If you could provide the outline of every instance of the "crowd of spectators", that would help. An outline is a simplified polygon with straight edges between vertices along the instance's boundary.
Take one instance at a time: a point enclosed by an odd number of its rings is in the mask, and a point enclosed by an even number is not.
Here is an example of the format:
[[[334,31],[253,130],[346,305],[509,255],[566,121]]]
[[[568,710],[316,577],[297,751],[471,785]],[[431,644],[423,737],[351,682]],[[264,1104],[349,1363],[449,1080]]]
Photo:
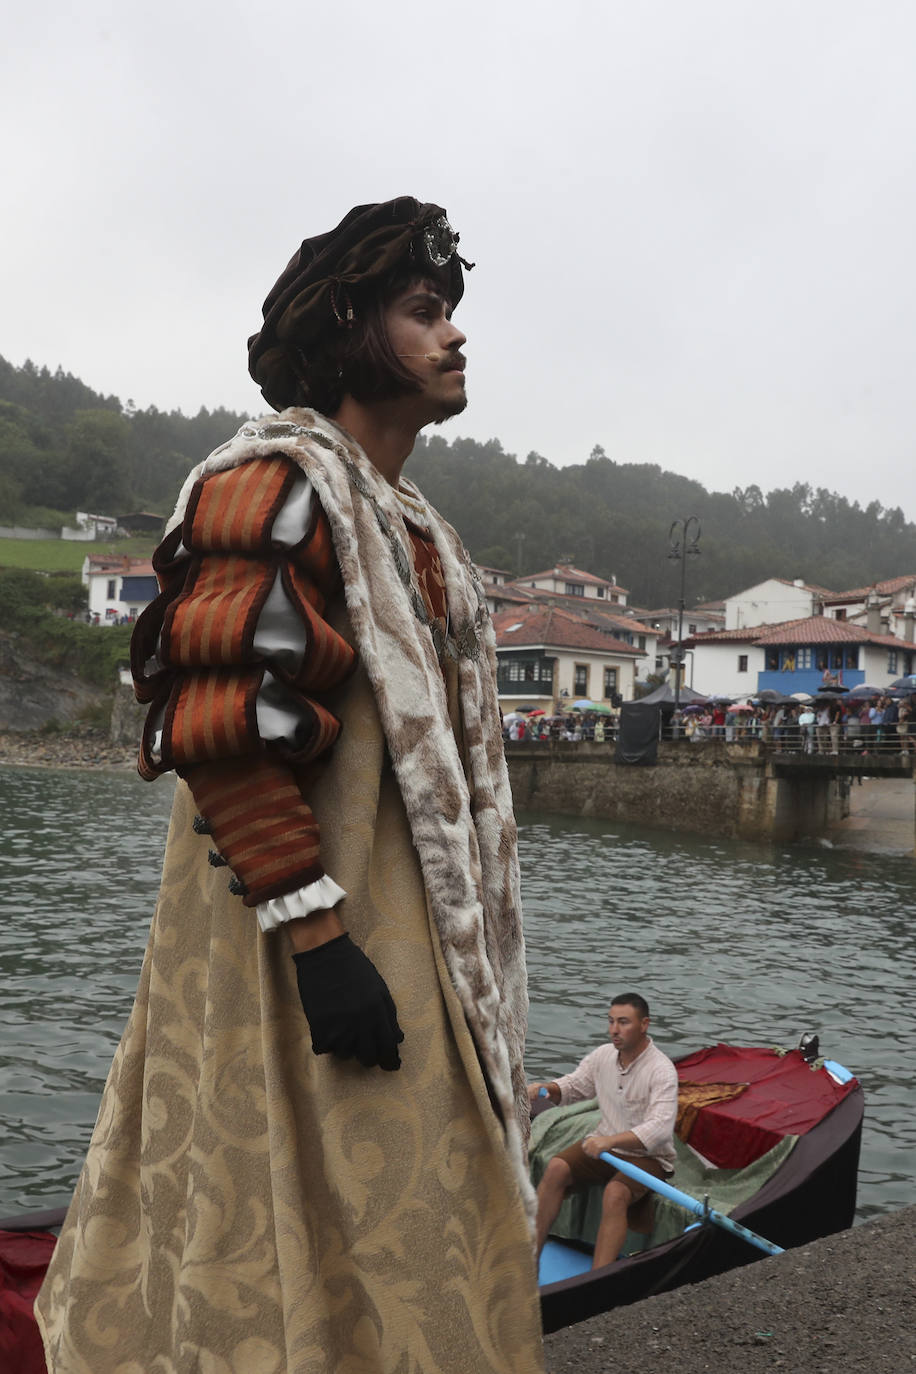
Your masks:
[[[756,737],[771,744],[776,751],[839,754],[842,750],[859,749],[863,753],[897,751],[906,753],[915,746],[911,742],[916,733],[916,713],[912,696],[897,697],[884,694],[865,699],[845,699],[839,696],[817,697],[807,702],[790,701],[771,704],[760,702],[738,704],[719,701],[673,713],[669,732],[674,738],[682,734],[695,742],[719,737],[728,743]]]
[[[688,739],[694,743],[718,738],[728,743],[759,739],[777,751],[834,754],[853,749],[867,754],[916,751],[916,695],[881,694],[867,699],[846,699],[840,696],[817,697],[807,702],[791,700],[780,703],[753,701],[735,703],[724,699],[689,705],[663,716],[662,737]],[[528,713],[512,712],[504,719],[503,732],[506,741],[614,742],[617,737],[619,712],[572,712],[550,716],[540,711]]]
[[[539,711],[527,714],[513,712],[505,717],[503,723],[503,737],[508,741],[548,741],[553,740],[603,742],[616,740],[618,712],[573,712],[551,716]]]

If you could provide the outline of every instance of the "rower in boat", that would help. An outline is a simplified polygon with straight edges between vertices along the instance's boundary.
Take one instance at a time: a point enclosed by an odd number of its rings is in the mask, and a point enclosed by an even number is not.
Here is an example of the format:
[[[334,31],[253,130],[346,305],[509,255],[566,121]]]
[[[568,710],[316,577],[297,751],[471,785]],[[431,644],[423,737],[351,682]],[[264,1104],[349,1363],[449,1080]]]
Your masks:
[[[599,1184],[603,1185],[602,1215],[594,1250],[593,1268],[611,1264],[621,1251],[628,1229],[651,1230],[651,1197],[647,1186],[598,1157],[608,1151],[637,1163],[642,1170],[661,1180],[671,1179],[676,1157],[673,1138],[678,1108],[678,1075],[673,1063],[651,1040],[649,1005],[639,993],[629,992],[615,996],[608,1011],[608,1041],[588,1054],[572,1072],[550,1082],[529,1084],[529,1099],[533,1105],[543,1091],[556,1105],[597,1098],[601,1113],[598,1129],[552,1157],[537,1188],[537,1243],[539,1256],[567,1194]]]

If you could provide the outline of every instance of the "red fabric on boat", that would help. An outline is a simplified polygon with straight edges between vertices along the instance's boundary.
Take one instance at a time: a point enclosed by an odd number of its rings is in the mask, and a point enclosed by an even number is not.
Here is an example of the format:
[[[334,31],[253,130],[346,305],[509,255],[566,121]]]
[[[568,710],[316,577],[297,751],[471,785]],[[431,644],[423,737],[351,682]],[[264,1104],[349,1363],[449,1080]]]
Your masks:
[[[784,1054],[768,1049],[735,1047],[721,1044],[678,1060],[676,1067],[683,1081],[748,1083],[747,1091],[731,1101],[701,1108],[688,1143],[720,1168],[741,1168],[754,1161],[788,1135],[803,1135],[822,1120],[855,1088],[855,1080],[840,1085],[822,1068],[813,1071],[796,1049]]]
[[[33,1313],[33,1305],[56,1243],[56,1236],[41,1232],[4,1232],[0,1233],[0,1370],[18,1374],[45,1374],[46,1368],[41,1338]]]

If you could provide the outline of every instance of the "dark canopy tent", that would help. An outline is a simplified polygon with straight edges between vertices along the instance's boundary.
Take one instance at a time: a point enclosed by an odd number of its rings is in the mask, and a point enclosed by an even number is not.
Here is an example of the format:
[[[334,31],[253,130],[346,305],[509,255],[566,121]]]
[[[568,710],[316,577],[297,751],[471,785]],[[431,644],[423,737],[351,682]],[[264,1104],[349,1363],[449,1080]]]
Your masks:
[[[640,704],[658,705],[674,707],[675,701],[675,695],[674,688],[666,682],[649,694],[638,699]],[[711,699],[706,696],[685,685],[680,688],[679,699],[680,704],[702,703]]]
[[[632,764],[654,764],[657,760],[658,741],[663,719],[670,719],[675,707],[675,691],[669,683],[664,683],[649,694],[631,702],[623,703],[620,713],[615,761]],[[681,705],[706,702],[710,699],[685,685],[680,688],[679,701]]]

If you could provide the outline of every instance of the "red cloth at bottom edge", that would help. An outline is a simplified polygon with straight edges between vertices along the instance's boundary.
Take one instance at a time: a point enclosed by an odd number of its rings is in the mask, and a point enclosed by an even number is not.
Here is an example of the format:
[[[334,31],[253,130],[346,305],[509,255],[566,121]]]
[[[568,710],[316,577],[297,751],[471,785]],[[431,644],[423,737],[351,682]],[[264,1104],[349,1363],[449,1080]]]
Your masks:
[[[11,1374],[46,1374],[43,1346],[33,1311],[33,1306],[56,1243],[55,1236],[42,1232],[4,1232],[0,1233],[0,1369]]]

